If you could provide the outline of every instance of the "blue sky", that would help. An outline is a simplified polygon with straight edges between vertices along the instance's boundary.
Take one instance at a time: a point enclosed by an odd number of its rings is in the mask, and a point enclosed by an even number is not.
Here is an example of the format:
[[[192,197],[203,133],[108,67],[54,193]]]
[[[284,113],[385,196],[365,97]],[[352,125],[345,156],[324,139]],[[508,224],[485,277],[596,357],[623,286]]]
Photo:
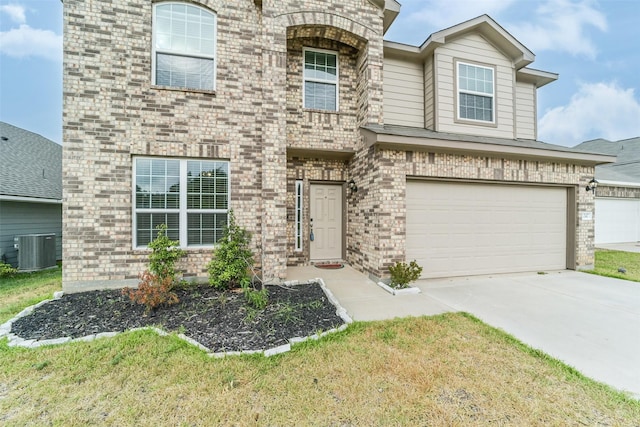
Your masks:
[[[432,33],[485,13],[489,15],[537,55],[532,67],[561,74],[559,80],[540,89],[538,95],[539,140],[571,147],[585,140],[600,138],[615,140],[640,136],[640,1],[632,0],[402,0],[401,14],[386,35],[385,39],[418,46]],[[40,134],[58,143],[62,141],[62,5],[59,0],[0,0],[0,120]]]

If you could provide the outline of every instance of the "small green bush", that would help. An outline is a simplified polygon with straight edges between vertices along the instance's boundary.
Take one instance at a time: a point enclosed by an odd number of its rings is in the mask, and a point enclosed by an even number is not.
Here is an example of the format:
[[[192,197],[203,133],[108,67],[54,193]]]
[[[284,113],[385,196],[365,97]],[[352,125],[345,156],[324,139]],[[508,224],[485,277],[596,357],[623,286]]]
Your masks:
[[[223,236],[216,247],[213,252],[213,258],[207,265],[209,276],[209,283],[217,289],[228,289],[240,287],[245,283],[249,284],[251,279],[249,269],[254,265],[253,254],[250,248],[250,244],[251,236],[249,232],[237,224],[232,210],[229,214],[229,225],[225,228]]]
[[[162,224],[157,227],[158,233],[156,238],[148,246],[153,250],[149,257],[150,261],[149,270],[163,282],[166,278],[170,278],[172,284],[177,281],[175,267],[176,262],[185,255],[185,252],[179,248],[179,242],[169,239],[166,233],[167,228],[167,224]]]
[[[388,268],[391,275],[391,279],[390,286],[395,289],[402,289],[408,287],[408,284],[420,278],[423,268],[417,264],[418,263],[414,260],[407,264],[403,262],[399,262]]]
[[[18,269],[14,268],[9,264],[0,261],[0,278],[5,277],[11,277],[18,273]]]

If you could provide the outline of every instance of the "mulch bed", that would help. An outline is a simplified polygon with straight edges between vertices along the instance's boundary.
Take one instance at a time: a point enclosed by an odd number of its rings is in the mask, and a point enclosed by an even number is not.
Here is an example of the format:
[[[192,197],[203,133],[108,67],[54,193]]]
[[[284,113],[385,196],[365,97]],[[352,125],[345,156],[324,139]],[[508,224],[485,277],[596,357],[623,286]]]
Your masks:
[[[104,332],[118,332],[140,327],[155,326],[169,332],[180,332],[195,340],[213,352],[264,350],[286,344],[290,338],[308,336],[338,327],[345,322],[336,313],[336,307],[330,302],[318,283],[290,286],[268,286],[270,304],[263,310],[255,310],[248,306],[243,293],[230,291],[220,292],[209,286],[201,285],[176,290],[180,303],[161,307],[146,315],[144,306],[134,304],[118,290],[97,291],[64,295],[35,309],[33,313],[12,322],[11,333],[25,339],[45,340],[66,337],[77,338]]]

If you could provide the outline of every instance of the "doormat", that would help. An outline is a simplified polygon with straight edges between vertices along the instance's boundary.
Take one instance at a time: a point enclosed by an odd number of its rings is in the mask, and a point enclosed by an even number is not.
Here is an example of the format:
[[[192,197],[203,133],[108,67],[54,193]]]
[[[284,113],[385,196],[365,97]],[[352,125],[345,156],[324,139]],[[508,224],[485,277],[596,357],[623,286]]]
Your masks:
[[[338,263],[332,262],[334,263],[327,263],[315,264],[316,269],[317,268],[324,269],[340,269],[344,267],[344,264],[342,263]]]

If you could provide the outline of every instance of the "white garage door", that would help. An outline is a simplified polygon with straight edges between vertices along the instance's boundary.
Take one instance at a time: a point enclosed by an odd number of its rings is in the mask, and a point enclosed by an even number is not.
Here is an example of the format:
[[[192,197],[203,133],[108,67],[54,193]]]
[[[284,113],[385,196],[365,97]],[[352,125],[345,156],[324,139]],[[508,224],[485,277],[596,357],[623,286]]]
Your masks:
[[[634,199],[612,199],[596,198],[595,203],[595,244],[634,242],[640,241],[640,200]]]
[[[513,185],[414,181],[407,181],[407,198],[406,257],[408,261],[415,259],[423,266],[423,277],[427,278],[543,270],[566,269],[567,248],[567,189],[559,187],[541,187]]]

